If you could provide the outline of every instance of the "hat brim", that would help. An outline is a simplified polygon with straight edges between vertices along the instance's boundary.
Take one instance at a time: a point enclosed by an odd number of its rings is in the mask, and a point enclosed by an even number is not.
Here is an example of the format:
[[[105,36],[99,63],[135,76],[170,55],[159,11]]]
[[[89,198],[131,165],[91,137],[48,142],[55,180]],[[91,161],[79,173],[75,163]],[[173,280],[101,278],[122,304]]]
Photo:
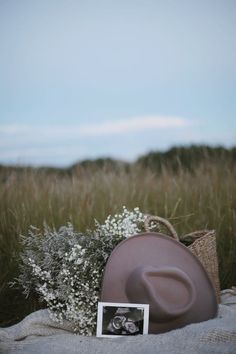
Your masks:
[[[151,266],[157,268],[169,267],[174,268],[183,272],[191,279],[195,289],[195,295],[193,303],[188,311],[182,315],[174,318],[158,321],[158,313],[154,315],[155,319],[150,318],[149,327],[149,333],[162,333],[173,329],[182,327],[190,323],[202,322],[216,316],[217,312],[217,300],[214,288],[205,270],[199,260],[192,254],[188,248],[179,242],[165,235],[152,232],[154,233],[144,233],[133,236],[123,241],[114,249],[109,258],[104,272],[101,296],[101,301],[111,302],[128,303],[132,302],[126,291],[129,277],[136,269],[145,266]],[[176,283],[170,276],[165,280],[164,289],[164,294],[162,287],[160,296],[166,297],[166,302],[171,301],[172,303],[179,300],[175,296],[175,289]],[[143,303],[143,294],[136,294],[136,302]],[[158,281],[155,288],[158,293]]]

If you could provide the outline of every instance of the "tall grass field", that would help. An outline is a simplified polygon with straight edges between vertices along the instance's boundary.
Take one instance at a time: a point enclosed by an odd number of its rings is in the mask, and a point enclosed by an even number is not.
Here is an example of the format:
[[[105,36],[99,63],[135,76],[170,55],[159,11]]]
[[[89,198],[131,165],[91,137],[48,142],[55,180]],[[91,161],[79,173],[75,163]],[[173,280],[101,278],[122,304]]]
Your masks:
[[[138,206],[142,212],[160,216],[169,220],[174,226],[179,236],[194,231],[204,229],[215,229],[217,234],[217,246],[220,274],[221,288],[228,288],[236,284],[236,164],[224,159],[216,159],[206,158],[190,168],[183,167],[180,160],[177,169],[171,167],[167,164],[157,169],[150,165],[139,162],[128,166],[124,164],[95,166],[78,166],[68,170],[20,168],[9,168],[5,167],[0,169],[0,326],[8,326],[21,320],[24,316],[43,305],[38,303],[37,296],[26,299],[22,294],[22,290],[9,285],[18,274],[18,255],[21,249],[20,235],[26,235],[30,224],[42,229],[45,223],[56,229],[70,221],[77,230],[84,231],[89,228],[93,228],[95,219],[102,223],[109,214],[114,214],[121,211],[123,204],[130,210]]]

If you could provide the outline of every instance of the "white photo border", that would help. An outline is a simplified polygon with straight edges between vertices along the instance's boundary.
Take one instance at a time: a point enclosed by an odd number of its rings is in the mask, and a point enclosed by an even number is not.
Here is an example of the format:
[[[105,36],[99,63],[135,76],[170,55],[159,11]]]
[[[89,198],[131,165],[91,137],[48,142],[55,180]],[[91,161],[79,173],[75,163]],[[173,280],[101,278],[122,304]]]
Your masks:
[[[105,302],[98,302],[97,319],[97,323],[96,336],[98,337],[115,338],[127,336],[129,335],[117,335],[103,334],[103,308],[106,307],[113,307],[122,308],[120,307],[129,308],[141,308],[144,310],[143,327],[143,335],[148,334],[149,316],[149,304],[126,303],[121,303]]]

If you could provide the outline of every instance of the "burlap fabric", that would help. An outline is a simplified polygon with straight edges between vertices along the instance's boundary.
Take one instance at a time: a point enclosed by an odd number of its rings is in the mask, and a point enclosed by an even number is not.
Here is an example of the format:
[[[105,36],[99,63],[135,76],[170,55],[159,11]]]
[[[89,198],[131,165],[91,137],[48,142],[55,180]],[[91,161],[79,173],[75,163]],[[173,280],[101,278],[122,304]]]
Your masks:
[[[221,292],[221,304],[220,304],[217,318],[202,323],[192,324],[180,329],[158,335],[142,335],[130,337],[125,337],[113,339],[90,337],[85,337],[76,335],[71,332],[72,328],[67,321],[62,326],[50,320],[47,310],[41,310],[31,314],[18,324],[8,328],[0,329],[0,353],[5,354],[17,353],[20,354],[72,354],[76,353],[93,354],[125,354],[134,353],[138,354],[171,353],[169,354],[194,353],[236,353],[236,294],[235,290],[225,290]]]

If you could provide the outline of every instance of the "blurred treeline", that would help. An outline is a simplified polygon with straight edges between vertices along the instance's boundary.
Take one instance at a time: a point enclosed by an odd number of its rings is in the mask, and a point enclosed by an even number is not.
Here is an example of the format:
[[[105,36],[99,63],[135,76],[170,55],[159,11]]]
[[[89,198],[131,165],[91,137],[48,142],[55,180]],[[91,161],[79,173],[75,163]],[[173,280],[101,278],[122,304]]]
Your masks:
[[[156,171],[162,171],[165,167],[177,173],[180,169],[185,169],[194,172],[201,164],[212,163],[226,163],[230,166],[236,164],[236,147],[228,149],[220,146],[219,147],[199,146],[193,145],[189,147],[174,147],[166,152],[152,152],[138,159],[137,163],[145,167],[148,167]]]
[[[192,145],[190,146],[185,146],[173,147],[166,151],[157,151],[151,152],[140,157],[132,163],[130,163],[109,158],[99,158],[92,160],[85,160],[78,162],[67,168],[43,167],[34,168],[29,166],[12,166],[0,165],[0,177],[4,179],[13,172],[21,173],[25,173],[25,171],[39,170],[48,173],[58,173],[58,175],[71,175],[77,172],[79,173],[87,169],[92,170],[92,169],[117,170],[124,169],[127,171],[134,166],[139,166],[148,168],[160,174],[164,169],[168,169],[170,171],[177,172],[183,169],[185,170],[194,172],[201,164],[214,163],[227,163],[228,166],[236,164],[236,147],[228,148],[220,146],[213,147],[205,145]]]

